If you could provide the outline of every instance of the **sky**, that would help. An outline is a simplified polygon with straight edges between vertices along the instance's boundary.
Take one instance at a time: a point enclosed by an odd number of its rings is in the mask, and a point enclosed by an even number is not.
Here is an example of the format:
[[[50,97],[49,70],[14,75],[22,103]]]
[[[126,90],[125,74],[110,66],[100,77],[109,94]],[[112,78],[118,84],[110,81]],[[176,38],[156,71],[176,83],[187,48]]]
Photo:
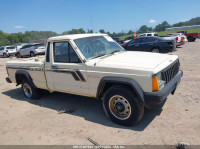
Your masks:
[[[131,0],[0,0],[0,28],[3,32],[12,33],[22,32],[29,31],[54,31],[58,33],[61,33],[65,31],[71,30],[72,28],[77,29],[82,28],[85,30],[92,29],[96,32],[98,32],[100,28],[110,32],[119,32],[123,31],[126,32],[131,30],[135,31],[139,29],[141,25],[146,25],[150,27],[154,27],[158,24],[166,21],[170,24],[177,23],[181,21],[186,21],[192,18],[200,16],[200,0]]]

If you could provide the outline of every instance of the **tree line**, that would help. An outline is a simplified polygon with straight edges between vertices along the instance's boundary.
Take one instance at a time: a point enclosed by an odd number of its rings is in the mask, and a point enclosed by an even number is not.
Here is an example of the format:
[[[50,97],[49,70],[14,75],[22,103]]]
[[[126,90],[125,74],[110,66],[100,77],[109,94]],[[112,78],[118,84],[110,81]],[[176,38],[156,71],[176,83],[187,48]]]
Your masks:
[[[8,34],[10,33],[5,33],[2,31],[0,31],[0,46],[11,45],[15,44],[16,43],[28,43],[33,42],[36,40],[45,40],[49,38],[49,37],[61,35],[75,34],[88,33],[93,33],[95,32],[91,29],[88,29],[86,32],[84,29],[80,28],[81,29],[72,29],[69,31],[64,31],[63,33],[59,34],[55,33],[57,32],[47,31],[27,31],[24,33],[18,32],[20,33],[16,33]],[[156,32],[164,31],[167,28],[172,27],[176,27],[194,25],[200,25],[200,17],[196,17],[189,20],[190,21],[181,22],[171,25],[166,21],[164,21],[160,24],[156,25],[155,28],[149,27],[147,25],[143,25],[136,31],[131,30],[126,33],[122,32],[124,31],[118,33],[114,32],[112,33],[103,29],[100,29],[99,32],[101,33],[105,33],[111,36],[112,37],[119,37],[125,35],[130,35],[134,33],[135,32],[139,34],[140,33],[151,32],[155,31]]]

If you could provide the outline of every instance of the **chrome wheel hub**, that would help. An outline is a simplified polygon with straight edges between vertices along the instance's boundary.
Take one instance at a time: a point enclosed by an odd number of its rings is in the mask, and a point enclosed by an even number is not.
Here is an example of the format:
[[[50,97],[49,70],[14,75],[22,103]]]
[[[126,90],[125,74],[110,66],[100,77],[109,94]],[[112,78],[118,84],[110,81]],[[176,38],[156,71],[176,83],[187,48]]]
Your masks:
[[[112,114],[117,118],[123,120],[125,120],[129,118],[131,114],[131,108],[130,104],[127,99],[121,96],[117,95],[116,95],[112,97],[111,97],[109,101],[109,108]]]
[[[151,52],[155,53],[159,53],[159,50],[157,49],[155,49]]]
[[[23,88],[24,94],[25,94],[27,98],[31,98],[32,96],[32,91],[30,86],[26,83],[24,85],[23,83]]]

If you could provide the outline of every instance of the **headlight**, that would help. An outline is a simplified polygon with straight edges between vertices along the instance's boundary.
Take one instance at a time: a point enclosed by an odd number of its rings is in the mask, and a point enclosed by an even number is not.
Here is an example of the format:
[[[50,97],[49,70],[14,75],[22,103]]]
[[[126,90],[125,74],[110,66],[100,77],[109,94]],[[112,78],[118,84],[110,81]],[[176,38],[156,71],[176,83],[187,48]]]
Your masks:
[[[162,77],[161,73],[158,74],[152,77],[152,91],[158,91],[162,89],[165,85],[166,82],[163,80],[162,81]]]
[[[165,85],[166,83],[163,79],[162,81],[162,76],[160,72],[158,75],[157,73],[157,75],[159,86],[160,91]]]

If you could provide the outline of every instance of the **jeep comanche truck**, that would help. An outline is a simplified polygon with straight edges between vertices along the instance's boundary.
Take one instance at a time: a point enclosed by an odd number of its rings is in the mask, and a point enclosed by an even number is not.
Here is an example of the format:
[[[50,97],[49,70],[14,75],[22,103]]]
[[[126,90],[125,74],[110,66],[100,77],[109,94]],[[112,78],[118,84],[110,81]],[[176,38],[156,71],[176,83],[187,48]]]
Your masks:
[[[126,51],[110,37],[106,34],[78,34],[76,35],[68,35],[49,38],[47,42],[46,53],[45,57],[25,59],[17,59],[14,61],[8,61],[6,65],[8,75],[7,82],[11,83],[22,84],[22,90],[25,96],[29,99],[36,99],[40,97],[40,89],[47,90],[50,92],[54,92],[54,91],[79,95],[102,99],[103,101],[103,107],[107,116],[113,121],[119,124],[126,125],[131,125],[140,121],[143,116],[144,108],[150,108],[163,102],[169,94],[175,92],[177,85],[180,81],[183,74],[180,68],[178,56],[164,54],[144,52]]]

